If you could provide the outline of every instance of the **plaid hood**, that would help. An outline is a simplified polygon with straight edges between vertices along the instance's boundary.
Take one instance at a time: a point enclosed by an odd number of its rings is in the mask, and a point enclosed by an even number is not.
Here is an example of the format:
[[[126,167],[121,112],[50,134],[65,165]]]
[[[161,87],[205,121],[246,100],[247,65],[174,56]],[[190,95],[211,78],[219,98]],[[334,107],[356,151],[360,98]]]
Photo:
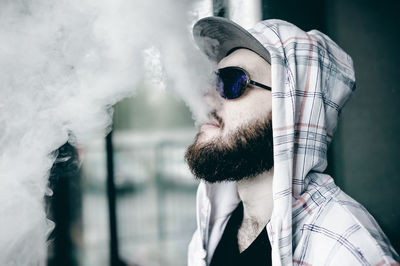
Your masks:
[[[271,58],[273,140],[274,144],[273,213],[267,229],[271,243],[273,265],[324,265],[334,257],[340,259],[336,265],[343,265],[354,260],[364,265],[369,265],[367,254],[371,255],[371,261],[384,265],[387,261],[384,254],[397,255],[375,221],[361,205],[343,193],[334,183],[331,177],[323,173],[327,166],[327,149],[335,131],[340,113],[355,87],[355,79],[352,59],[327,36],[316,30],[305,32],[290,23],[279,20],[267,20],[259,23],[248,31],[269,51]],[[197,194],[197,219],[198,227],[189,246],[189,265],[207,265],[210,261],[231,213],[240,201],[235,184],[230,182],[214,184],[201,182]],[[353,234],[358,236],[354,243],[343,245],[343,235]],[[345,245],[346,255],[337,255],[336,250]],[[342,223],[331,222],[325,217],[334,217],[330,220],[336,221],[340,217]],[[367,241],[370,245],[365,250],[361,248]],[[379,237],[377,241],[369,239],[371,235]],[[371,244],[381,249],[370,250]],[[323,243],[319,240],[320,235],[324,235]],[[359,216],[352,215],[357,212]]]
[[[342,108],[349,98],[355,86],[355,79],[352,59],[327,36],[316,30],[305,32],[288,22],[277,20],[262,21],[249,31],[254,36],[267,48],[271,55],[272,95],[272,112],[274,147],[274,179],[273,184],[274,208],[271,220],[268,226],[269,235],[273,248],[273,261],[281,261],[286,265],[292,261],[292,221],[293,207],[300,206],[307,209],[305,194],[309,181],[306,177],[311,173],[321,173],[327,168],[327,150],[337,125],[338,117]]]

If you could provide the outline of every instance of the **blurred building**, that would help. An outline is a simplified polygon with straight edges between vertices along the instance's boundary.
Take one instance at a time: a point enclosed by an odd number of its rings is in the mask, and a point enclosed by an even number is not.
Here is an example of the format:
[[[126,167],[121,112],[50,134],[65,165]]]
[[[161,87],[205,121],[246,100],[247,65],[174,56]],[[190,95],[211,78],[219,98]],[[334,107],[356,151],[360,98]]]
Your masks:
[[[113,139],[118,237],[120,258],[129,265],[184,265],[186,261],[186,253],[187,245],[195,228],[195,195],[197,183],[183,160],[185,149],[193,140],[196,133],[190,112],[183,102],[179,102],[174,96],[162,89],[143,84],[137,90],[135,97],[123,100],[116,106]],[[85,153],[85,161],[83,169],[83,176],[86,189],[83,198],[83,218],[85,226],[84,231],[85,252],[83,256],[83,265],[108,265],[108,216],[106,187],[105,150],[104,140],[94,140]]]

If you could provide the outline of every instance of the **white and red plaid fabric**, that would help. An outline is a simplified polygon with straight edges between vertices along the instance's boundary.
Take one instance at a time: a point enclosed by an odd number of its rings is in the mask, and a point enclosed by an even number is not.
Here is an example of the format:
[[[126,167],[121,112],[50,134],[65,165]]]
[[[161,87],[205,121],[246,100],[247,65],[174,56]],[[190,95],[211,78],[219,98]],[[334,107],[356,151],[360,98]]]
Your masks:
[[[272,248],[272,265],[399,265],[399,257],[374,219],[363,206],[351,198],[338,188],[331,177],[322,173],[327,165],[327,149],[335,130],[340,112],[355,87],[355,79],[352,59],[327,36],[315,30],[305,32],[290,23],[279,20],[267,20],[259,23],[249,31],[271,53],[272,97],[272,112],[274,147],[274,179],[273,183],[274,207],[271,220],[267,226]],[[207,265],[210,261],[231,213],[239,202],[235,183],[210,184],[203,182],[199,185],[197,196],[197,217],[198,227],[189,246],[189,265]]]

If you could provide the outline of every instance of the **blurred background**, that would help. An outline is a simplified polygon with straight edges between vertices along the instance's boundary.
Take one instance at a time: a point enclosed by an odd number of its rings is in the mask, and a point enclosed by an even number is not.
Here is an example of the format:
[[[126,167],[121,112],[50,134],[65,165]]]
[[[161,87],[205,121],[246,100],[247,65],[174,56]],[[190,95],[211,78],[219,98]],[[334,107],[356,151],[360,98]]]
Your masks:
[[[186,265],[187,245],[196,226],[195,211],[195,196],[197,184],[183,160],[185,148],[192,142],[196,132],[191,114],[185,104],[163,88],[143,79],[132,98],[123,100],[115,106],[113,132],[104,139],[93,139],[85,150],[77,150],[66,143],[59,151],[59,158],[71,158],[67,160],[58,160],[53,167],[49,183],[55,194],[47,199],[48,215],[57,224],[50,238],[48,264],[52,266],[73,265],[142,265],[146,266],[167,265],[175,266]],[[376,219],[396,250],[400,251],[400,210],[397,202],[400,183],[400,164],[397,153],[400,146],[400,92],[397,80],[400,76],[398,64],[399,60],[398,44],[399,24],[397,17],[400,10],[399,1],[333,0],[232,0],[228,1],[204,0],[202,14],[229,17],[247,29],[261,19],[278,18],[292,22],[304,30],[318,29],[332,38],[353,58],[356,71],[357,88],[342,114],[338,129],[329,151],[329,165],[327,172],[331,174],[342,189],[366,207]]]

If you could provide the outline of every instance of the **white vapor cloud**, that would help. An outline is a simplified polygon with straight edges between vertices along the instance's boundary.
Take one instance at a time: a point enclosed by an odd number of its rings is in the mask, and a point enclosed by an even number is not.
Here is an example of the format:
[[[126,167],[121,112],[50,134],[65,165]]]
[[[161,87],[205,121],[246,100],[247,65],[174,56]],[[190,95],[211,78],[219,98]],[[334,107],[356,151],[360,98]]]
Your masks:
[[[192,110],[196,119],[202,120],[208,111],[199,99],[209,86],[208,82],[212,67],[192,44],[189,27],[196,18],[192,10],[193,1],[171,0],[156,1],[106,0],[1,0],[0,6],[0,122],[0,265],[44,265],[46,258],[46,240],[54,225],[46,217],[44,206],[44,196],[52,193],[48,188],[49,172],[57,155],[55,151],[68,140],[75,145],[83,145],[93,134],[104,133],[110,128],[112,111],[111,106],[123,98],[132,95],[135,84],[144,77],[144,51],[152,47],[159,53],[160,71],[167,87],[183,99]]]

